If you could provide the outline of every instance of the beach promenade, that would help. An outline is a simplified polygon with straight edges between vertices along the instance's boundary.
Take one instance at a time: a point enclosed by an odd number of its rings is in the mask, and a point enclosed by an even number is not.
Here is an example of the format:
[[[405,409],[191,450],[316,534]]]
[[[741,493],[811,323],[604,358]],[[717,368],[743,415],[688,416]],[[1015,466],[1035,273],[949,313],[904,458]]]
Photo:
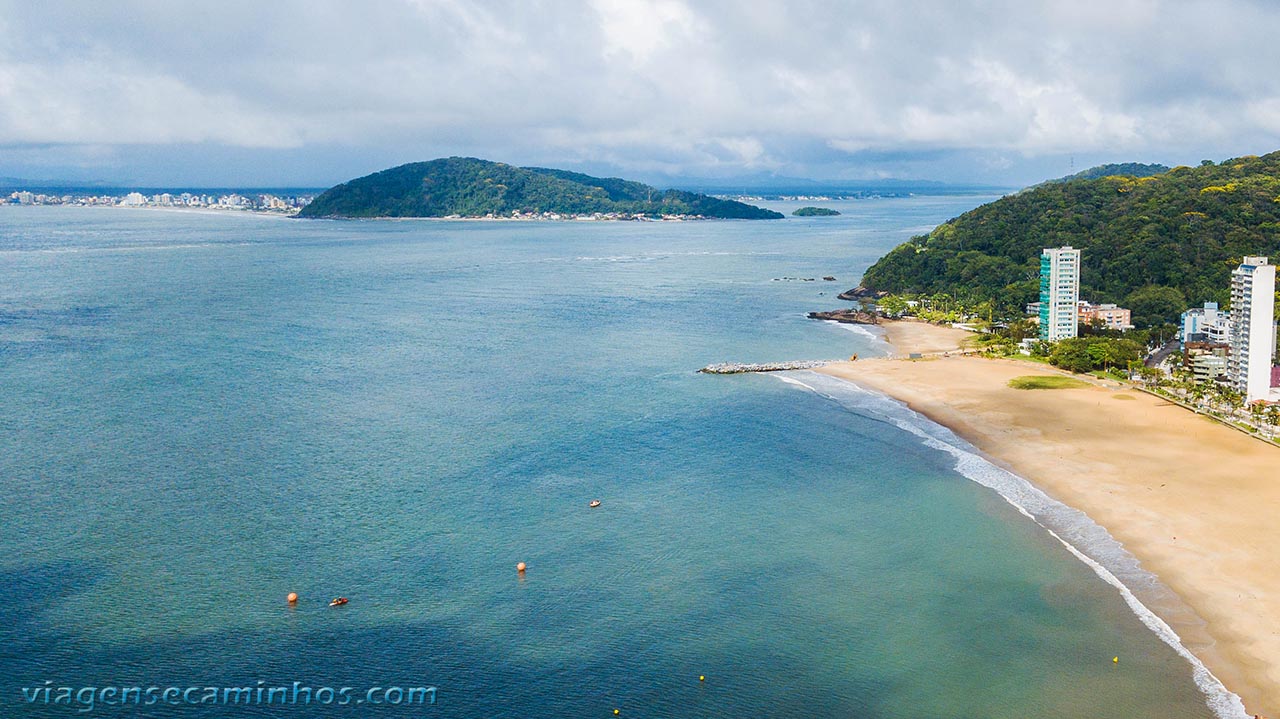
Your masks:
[[[1060,374],[1057,369],[1038,363],[954,355],[927,357],[921,360],[875,359],[831,364],[817,370],[893,396],[965,438],[996,462],[1027,479],[1063,503],[1084,511],[1119,541],[1199,616],[1168,607],[1152,606],[1221,681],[1241,697],[1250,713],[1280,717],[1280,450],[1168,402],[1112,382],[1096,382],[1080,389],[1020,390],[1009,387],[1008,381],[1018,376]],[[957,348],[967,332],[915,322],[896,322],[884,327],[896,358],[911,353],[938,353]]]

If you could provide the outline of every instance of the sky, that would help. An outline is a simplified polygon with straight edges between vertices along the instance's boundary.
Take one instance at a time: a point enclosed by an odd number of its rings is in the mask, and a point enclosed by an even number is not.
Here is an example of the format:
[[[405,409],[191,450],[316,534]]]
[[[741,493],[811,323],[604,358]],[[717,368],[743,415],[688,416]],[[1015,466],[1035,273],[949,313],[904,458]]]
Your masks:
[[[630,0],[416,0],[227,2],[0,0],[0,177],[179,186],[323,187],[398,164],[456,155],[626,177],[668,186],[702,181],[751,183],[804,177],[837,184],[902,179],[1019,187],[1107,161],[1188,164],[1280,150],[1280,3],[1244,0],[878,1]]]

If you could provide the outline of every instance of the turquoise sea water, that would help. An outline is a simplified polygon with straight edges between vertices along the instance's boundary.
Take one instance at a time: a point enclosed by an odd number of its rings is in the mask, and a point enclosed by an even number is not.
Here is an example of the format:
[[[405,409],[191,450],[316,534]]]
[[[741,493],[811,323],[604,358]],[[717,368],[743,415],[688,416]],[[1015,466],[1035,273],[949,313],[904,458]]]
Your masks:
[[[895,244],[990,197],[924,197],[837,203],[845,216],[752,223],[309,222],[249,216],[64,208],[0,208],[0,585],[0,717],[70,717],[87,708],[24,698],[33,687],[353,687],[349,706],[94,706],[92,715],[555,717],[819,717],[1212,717],[1190,662],[1145,625],[1117,588],[978,478],[962,442],[883,399],[814,375],[709,377],[692,371],[711,362],[843,357],[883,351],[870,333],[804,319],[806,310],[830,308],[869,263]],[[371,687],[437,687],[435,705],[409,708],[355,703]],[[836,282],[775,280],[833,275]]]

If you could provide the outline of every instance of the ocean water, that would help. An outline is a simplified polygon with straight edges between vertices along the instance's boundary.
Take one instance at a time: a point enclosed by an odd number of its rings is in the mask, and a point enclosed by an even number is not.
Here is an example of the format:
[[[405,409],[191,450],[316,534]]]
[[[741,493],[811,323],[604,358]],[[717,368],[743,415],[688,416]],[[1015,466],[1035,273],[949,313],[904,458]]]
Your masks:
[[[262,716],[619,717],[1207,717],[1240,711],[1111,578],[1148,581],[1100,531],[985,463],[960,440],[886,399],[812,373],[711,377],[693,372],[709,362],[836,358],[884,351],[872,332],[804,319],[807,310],[832,308],[870,262],[897,243],[990,198],[974,196],[845,201],[841,218],[686,223],[336,222],[114,209],[0,207],[0,588],[0,717],[121,716]],[[259,688],[296,686],[317,692],[311,703],[110,705],[102,687]],[[370,688],[435,687],[434,705],[369,705]],[[52,701],[59,688],[99,690],[67,702]],[[319,688],[351,689],[322,706]]]

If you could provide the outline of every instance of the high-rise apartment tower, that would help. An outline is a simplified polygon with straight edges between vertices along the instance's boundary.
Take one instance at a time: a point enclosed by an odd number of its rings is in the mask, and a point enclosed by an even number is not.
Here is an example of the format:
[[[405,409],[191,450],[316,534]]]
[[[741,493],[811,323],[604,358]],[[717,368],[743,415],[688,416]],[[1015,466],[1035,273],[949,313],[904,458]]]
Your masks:
[[[1042,251],[1040,275],[1040,338],[1048,342],[1077,336],[1077,306],[1079,294],[1081,251],[1066,245],[1060,248],[1047,248]]]
[[[1244,257],[1241,265],[1231,275],[1231,350],[1227,364],[1227,377],[1232,388],[1243,394],[1247,403],[1268,398],[1270,391],[1271,368],[1276,351],[1276,328],[1274,314],[1276,268],[1266,257]]]

